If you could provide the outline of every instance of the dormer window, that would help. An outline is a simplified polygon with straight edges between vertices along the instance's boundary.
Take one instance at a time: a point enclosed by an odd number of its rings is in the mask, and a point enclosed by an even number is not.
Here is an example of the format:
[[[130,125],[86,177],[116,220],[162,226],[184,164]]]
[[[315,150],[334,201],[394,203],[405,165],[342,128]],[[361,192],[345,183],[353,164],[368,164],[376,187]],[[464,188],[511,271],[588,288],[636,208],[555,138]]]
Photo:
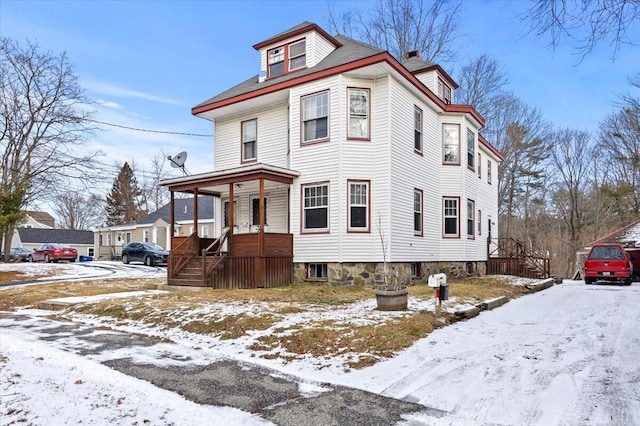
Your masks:
[[[305,67],[306,65],[306,43],[304,39],[303,40],[293,43],[289,46],[289,71]]]
[[[284,63],[285,51],[284,47],[279,47],[268,52],[268,63],[269,77],[273,77],[284,73]]]
[[[306,67],[306,43],[305,38],[286,45],[278,47],[268,51],[268,78],[276,77],[283,74]]]
[[[451,89],[443,80],[439,78],[438,81],[438,95],[446,104],[450,104],[452,103],[451,94]]]

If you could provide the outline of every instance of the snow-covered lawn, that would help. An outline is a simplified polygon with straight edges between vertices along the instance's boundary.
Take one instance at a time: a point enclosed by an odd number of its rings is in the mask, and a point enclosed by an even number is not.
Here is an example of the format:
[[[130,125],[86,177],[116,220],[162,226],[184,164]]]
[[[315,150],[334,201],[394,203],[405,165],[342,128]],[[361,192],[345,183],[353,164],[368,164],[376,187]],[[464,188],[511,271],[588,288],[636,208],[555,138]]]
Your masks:
[[[133,322],[120,322],[100,317],[72,314],[75,320],[169,339],[176,358],[191,359],[193,363],[208,363],[220,357],[261,364],[306,383],[326,382],[360,388],[384,395],[419,403],[447,413],[441,417],[417,414],[407,417],[406,425],[467,425],[486,424],[571,425],[640,424],[640,371],[637,360],[637,345],[640,340],[640,284],[624,287],[600,285],[586,287],[582,281],[566,281],[547,290],[519,298],[495,310],[481,313],[479,317],[439,329],[392,358],[363,369],[346,371],[341,358],[317,359],[309,356],[289,361],[256,357],[246,347],[250,337],[226,340]],[[29,332],[13,330],[0,318],[0,349],[1,383],[0,424],[11,424],[22,419],[28,424],[52,424],[53,417],[61,423],[124,424],[211,424],[217,418],[221,424],[257,424],[265,422],[258,417],[233,409],[197,405],[145,382],[125,376],[100,364],[108,355],[81,357],[66,351],[55,342],[42,341]],[[374,311],[375,302],[371,300],[313,312],[299,312],[298,324],[317,319],[372,321],[379,315],[400,315]],[[142,357],[139,362],[167,362],[165,355],[130,352],[125,356]],[[260,309],[260,304],[238,304],[225,307],[227,314]],[[430,309],[431,304],[425,302],[411,309]],[[46,315],[45,311],[28,311],[28,315]]]

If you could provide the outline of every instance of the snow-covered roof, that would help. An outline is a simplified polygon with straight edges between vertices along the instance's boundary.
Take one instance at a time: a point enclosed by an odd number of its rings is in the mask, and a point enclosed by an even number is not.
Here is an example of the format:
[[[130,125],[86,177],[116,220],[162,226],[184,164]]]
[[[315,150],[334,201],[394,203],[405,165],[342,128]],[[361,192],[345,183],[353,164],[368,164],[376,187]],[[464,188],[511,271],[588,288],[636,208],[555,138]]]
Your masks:
[[[619,243],[629,247],[635,247],[640,245],[640,219],[603,237],[595,241],[591,242],[588,246],[589,248],[595,244],[610,243]]]

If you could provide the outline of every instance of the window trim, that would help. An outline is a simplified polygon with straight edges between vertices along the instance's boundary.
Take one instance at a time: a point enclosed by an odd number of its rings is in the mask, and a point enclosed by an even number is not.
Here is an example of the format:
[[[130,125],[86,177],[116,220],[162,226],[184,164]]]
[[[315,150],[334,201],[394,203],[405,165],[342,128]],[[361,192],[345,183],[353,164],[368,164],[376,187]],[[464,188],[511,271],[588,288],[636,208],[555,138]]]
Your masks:
[[[446,239],[460,239],[460,197],[444,196],[442,204],[442,217],[443,221],[442,226],[442,237]],[[447,217],[451,217],[446,215],[446,201],[456,201],[456,234],[446,234],[446,221]]]
[[[424,137],[424,118],[423,111],[416,105],[414,105],[414,152],[420,155],[423,155],[424,143],[423,145]],[[415,147],[419,143],[419,148]],[[419,122],[419,130],[417,127]],[[417,119],[419,116],[419,120]]]
[[[460,131],[460,124],[454,123],[442,123],[442,165],[458,166],[461,164],[460,139],[461,138]],[[456,161],[445,161],[446,151],[446,146],[448,146],[446,138],[447,133],[444,129],[449,127],[457,128],[457,157]]]
[[[487,162],[487,180],[488,184],[492,185],[492,164],[491,160],[488,159]]]
[[[479,236],[483,235],[482,234],[482,210],[479,209],[478,211],[477,222],[477,231]]]
[[[306,38],[300,39],[287,44],[286,51],[286,56],[288,69],[284,71],[285,73],[306,68],[306,56],[307,52],[306,45]],[[304,53],[294,56],[291,55],[291,47],[300,43],[304,43],[305,45]],[[291,60],[305,56],[305,61],[304,65],[294,68],[291,67]]]
[[[371,233],[371,185],[370,180],[357,180],[347,179],[347,233]],[[351,221],[351,185],[353,184],[366,185],[366,206],[365,204],[366,212],[366,227],[353,227]]]
[[[300,146],[305,146],[312,145],[320,143],[325,143],[330,141],[330,119],[331,115],[330,100],[330,89],[320,91],[307,94],[300,97]],[[305,131],[304,108],[304,101],[309,98],[326,94],[327,98],[327,134],[325,138],[314,139],[307,141],[304,140],[305,135]],[[315,121],[318,118],[314,118]]]
[[[474,240],[475,238],[475,224],[476,220],[475,213],[475,201],[471,199],[467,199],[467,229],[466,233],[467,235],[467,239]],[[469,219],[469,213],[473,216]],[[469,234],[469,230],[471,230],[471,234]]]
[[[240,203],[238,196],[234,196],[234,226],[239,226],[239,223],[238,223],[240,215],[239,209]],[[225,209],[225,204],[229,204],[229,197],[221,200],[222,204],[222,229],[229,228],[228,224],[226,224],[225,219],[226,214],[227,216],[228,208]],[[228,223],[228,217],[227,220]]]
[[[412,210],[413,214],[413,226],[414,236],[420,236],[420,237],[424,236],[424,195],[423,190],[414,187],[413,194],[413,201],[412,199],[413,206]],[[416,228],[416,214],[418,213],[416,210],[416,202],[415,197],[418,193],[420,197],[420,212],[419,210],[420,218],[420,228],[418,231]]]
[[[257,118],[241,121],[241,164],[248,163],[257,162],[257,143],[258,137]],[[244,140],[245,130],[245,125],[254,122],[255,130],[255,140],[247,142]],[[253,142],[254,146],[255,156],[252,158],[245,158],[245,144]]]
[[[475,143],[475,137],[476,139],[475,133],[471,129],[467,128],[467,168],[475,173],[475,156],[476,152]]]
[[[315,281],[324,282],[328,281],[329,270],[328,269],[328,264],[326,263],[322,263],[308,262],[310,263],[305,263],[305,281]],[[321,266],[321,268],[322,272],[326,272],[326,276],[322,277],[311,277],[310,275],[311,265]]]
[[[254,214],[254,205],[253,207],[254,200],[258,200],[259,204],[259,194],[254,194],[249,197],[250,204],[249,205],[249,218],[250,216],[249,224],[252,226],[259,226],[259,224],[253,224]],[[268,215],[269,211],[268,204],[269,197],[266,193],[264,196],[265,210],[265,218],[264,216],[265,224],[264,222],[265,227],[268,226]],[[259,211],[258,214],[259,216]]]
[[[482,156],[480,152],[478,152],[478,165],[477,169],[478,173],[478,178],[481,179],[482,177]]]
[[[452,90],[450,86],[440,77],[438,77],[438,89],[439,93],[438,94],[443,102],[446,104],[451,104],[452,102]]]
[[[366,141],[371,141],[371,91],[369,88],[357,87],[347,87],[347,140]],[[351,112],[351,91],[365,91],[367,98],[367,110],[366,114],[367,124],[367,133],[366,137],[355,137],[350,135],[351,125],[350,127],[352,113]]]
[[[411,265],[411,278],[415,280],[420,279],[423,277],[422,265],[421,262],[412,262]]]
[[[266,51],[266,58],[267,78],[272,78],[277,77],[283,75],[287,73],[287,45],[282,45],[273,48]],[[281,62],[283,63],[283,72],[276,74],[272,74],[271,71],[270,53],[277,50],[282,48],[282,61],[275,62],[272,64],[277,64]]]
[[[316,234],[326,234],[330,233],[330,198],[331,194],[329,181],[324,181],[322,182],[314,182],[303,184],[301,184],[300,189],[301,192],[300,197],[300,233],[305,235]],[[327,188],[327,203],[326,207],[327,211],[327,222],[325,228],[305,228],[305,210],[304,203],[305,201],[304,190],[309,187],[320,187],[325,185]]]

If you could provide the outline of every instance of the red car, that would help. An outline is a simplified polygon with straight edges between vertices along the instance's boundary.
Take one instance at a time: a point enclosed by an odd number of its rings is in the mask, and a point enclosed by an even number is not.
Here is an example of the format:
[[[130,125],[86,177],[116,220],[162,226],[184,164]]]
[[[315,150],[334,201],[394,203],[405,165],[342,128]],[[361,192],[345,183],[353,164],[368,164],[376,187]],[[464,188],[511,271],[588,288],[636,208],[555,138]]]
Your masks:
[[[631,285],[634,273],[633,268],[632,259],[628,253],[621,244],[611,243],[609,244],[597,244],[592,247],[585,261],[584,268],[584,279],[586,284],[591,284],[600,280],[621,282],[627,285]]]
[[[76,249],[64,244],[43,244],[38,248],[33,250],[28,257],[28,261],[31,262],[43,261],[48,263],[53,262],[57,263],[60,260],[67,260],[71,262],[75,262],[78,256],[77,250]]]

